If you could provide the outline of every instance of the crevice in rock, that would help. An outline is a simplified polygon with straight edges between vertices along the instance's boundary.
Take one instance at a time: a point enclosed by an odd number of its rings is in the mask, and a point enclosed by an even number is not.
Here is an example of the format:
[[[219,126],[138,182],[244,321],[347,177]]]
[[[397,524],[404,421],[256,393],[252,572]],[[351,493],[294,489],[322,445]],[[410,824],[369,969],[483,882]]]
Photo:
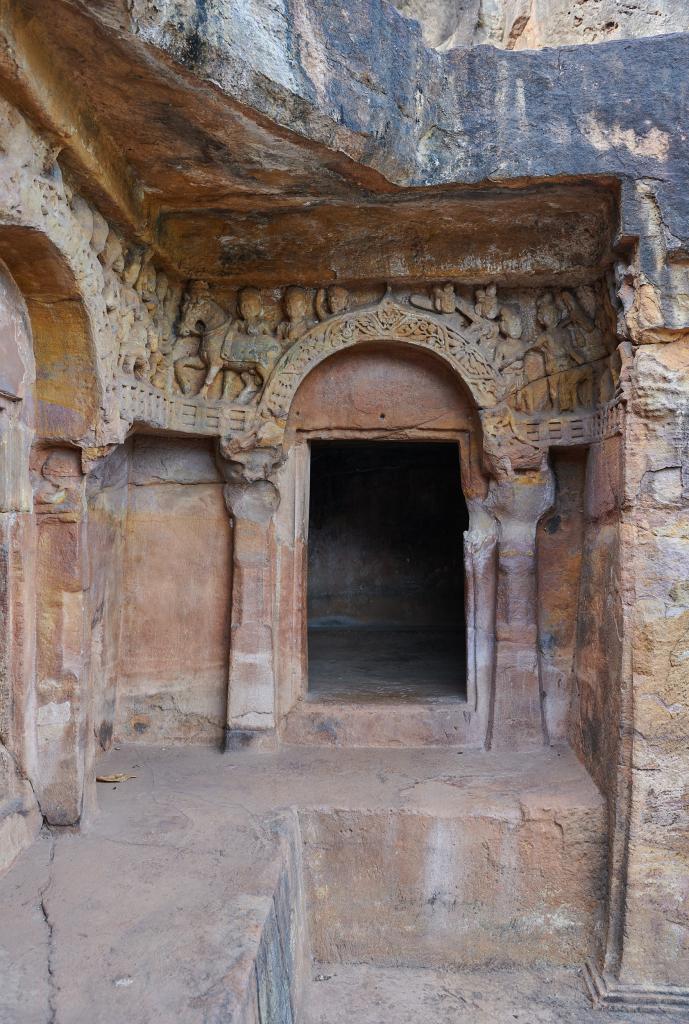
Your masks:
[[[53,865],[55,854],[56,839],[47,827],[45,830],[50,844],[48,864],[48,877],[46,883],[39,893],[39,907],[45,923],[47,934],[47,957],[46,964],[48,983],[48,1009],[47,1024],[55,1024],[57,1017],[57,996],[59,989],[55,973],[55,956],[54,927],[47,904],[48,896],[53,880]]]

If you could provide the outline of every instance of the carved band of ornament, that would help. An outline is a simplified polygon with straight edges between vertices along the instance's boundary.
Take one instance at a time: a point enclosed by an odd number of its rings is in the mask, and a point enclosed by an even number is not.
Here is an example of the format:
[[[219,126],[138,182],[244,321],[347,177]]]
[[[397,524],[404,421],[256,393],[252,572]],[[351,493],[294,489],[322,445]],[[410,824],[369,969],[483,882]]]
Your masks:
[[[534,419],[512,412],[511,419],[514,435],[521,441],[536,447],[565,446],[601,441],[618,434],[622,433],[623,425],[624,405],[618,401],[586,414],[562,415],[548,419]]]
[[[504,404],[481,412],[485,449],[513,458],[523,459],[528,452],[544,453],[553,448],[593,444],[623,432],[624,403],[620,399],[589,413],[562,414],[549,418],[536,419],[512,410]]]
[[[116,386],[121,418],[130,425],[137,423],[162,429],[212,436],[227,436],[243,432],[246,427],[248,409],[244,407],[225,405],[209,405],[186,399],[181,396],[168,396],[147,383],[127,380],[118,382]]]
[[[285,420],[296,389],[309,371],[331,354],[363,342],[389,340],[400,341],[429,349],[444,357],[468,386],[480,406],[490,406],[497,402],[499,391],[497,379],[493,369],[475,344],[433,317],[419,315],[386,298],[376,307],[342,315],[310,330],[284,354],[268,381],[260,406],[260,415]]]
[[[136,331],[127,333],[116,386],[123,420],[171,430],[222,437],[243,436],[246,446],[273,447],[281,445],[290,407],[299,386],[313,368],[335,353],[365,342],[406,343],[439,355],[467,387],[481,413],[486,441],[503,449],[538,449],[599,439],[619,430],[619,415],[612,402],[595,408],[595,401],[612,394],[619,384],[620,367],[613,364],[613,345],[596,317],[587,312],[594,297],[590,288],[579,293],[541,294],[535,304],[536,333],[523,338],[523,317],[515,303],[500,304],[496,286],[476,289],[472,300],[458,294],[451,284],[433,287],[430,294],[413,294],[402,300],[388,292],[378,304],[351,309],[349,293],[340,288],[310,309],[304,289],[288,288],[283,298],[287,320],[276,326],[264,316],[260,293],[253,287],[240,291],[236,321],[212,297],[206,283],[190,283],[183,301],[177,339],[169,352],[134,349],[144,339]],[[221,396],[209,401],[209,390],[220,376]],[[321,322],[313,323],[314,310]]]
[[[219,405],[209,406],[179,397],[166,396],[148,384],[138,382],[122,381],[117,386],[121,418],[130,425],[138,424],[176,432],[217,437],[238,437],[246,434],[251,410],[241,406]],[[624,404],[618,401],[584,415],[570,415],[538,420],[506,409],[502,415],[484,422],[485,434],[500,438],[508,449],[511,437],[535,448],[557,447],[597,442],[621,433],[623,428]]]

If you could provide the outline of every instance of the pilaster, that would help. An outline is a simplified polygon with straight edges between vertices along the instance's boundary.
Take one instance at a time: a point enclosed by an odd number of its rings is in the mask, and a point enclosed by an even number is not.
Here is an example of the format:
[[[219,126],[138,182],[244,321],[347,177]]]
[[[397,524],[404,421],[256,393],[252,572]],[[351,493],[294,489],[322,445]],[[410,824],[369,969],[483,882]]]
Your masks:
[[[596,1002],[625,1009],[657,1008],[689,1014],[689,801],[687,783],[689,776],[689,584],[689,446],[685,412],[688,400],[689,342],[676,342],[671,345],[647,345],[637,350],[631,382],[624,441],[624,501],[620,534],[624,660],[619,684],[621,697],[621,721],[610,724],[620,735],[616,780],[611,780],[612,849],[607,942],[602,962],[588,964],[589,985]]]
[[[274,449],[237,450],[221,444],[221,468],[225,477],[224,498],[233,523],[233,570],[226,735],[226,749],[273,742],[275,733],[276,686],[275,681],[274,577],[275,547],[274,518],[279,502],[279,492],[270,478],[282,456]]]
[[[487,744],[492,748],[515,748],[539,745],[546,741],[543,723],[538,651],[536,552],[536,530],[539,519],[553,505],[554,485],[551,469],[545,466],[537,470],[520,470],[494,483],[489,496],[489,506],[499,522],[498,563],[495,628],[496,646],[492,711]]]
[[[81,472],[80,454],[76,449],[54,449],[34,452],[34,508],[36,516],[36,678],[35,686],[36,758],[35,786],[43,814],[51,825],[73,825],[81,818],[85,785],[90,781],[89,754],[93,745],[89,734],[90,700],[88,689],[90,649],[90,628],[87,598],[89,575],[86,525],[85,476]]]

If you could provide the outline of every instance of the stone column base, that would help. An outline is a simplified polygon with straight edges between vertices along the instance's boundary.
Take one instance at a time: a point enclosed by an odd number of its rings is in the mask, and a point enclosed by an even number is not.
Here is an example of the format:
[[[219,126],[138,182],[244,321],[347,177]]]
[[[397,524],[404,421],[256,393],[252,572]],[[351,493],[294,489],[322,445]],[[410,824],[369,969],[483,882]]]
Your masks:
[[[684,1016],[685,1021],[689,1016],[689,988],[670,986],[638,986],[620,983],[610,975],[601,973],[596,965],[589,960],[584,965],[584,976],[593,1004],[601,1009],[612,1010],[631,1011],[656,1010]]]
[[[232,752],[245,749],[268,751],[277,750],[277,734],[275,729],[244,729],[228,726],[225,729],[224,752]]]

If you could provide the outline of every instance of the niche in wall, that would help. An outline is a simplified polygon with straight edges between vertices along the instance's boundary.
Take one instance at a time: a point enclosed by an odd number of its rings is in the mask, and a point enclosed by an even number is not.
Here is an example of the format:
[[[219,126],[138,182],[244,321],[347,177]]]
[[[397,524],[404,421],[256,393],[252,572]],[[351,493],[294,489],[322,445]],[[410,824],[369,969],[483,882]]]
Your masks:
[[[118,734],[122,739],[155,742],[220,742],[226,715],[232,548],[231,527],[210,441],[141,436],[134,439],[129,484],[124,557],[120,687],[118,698]]]

